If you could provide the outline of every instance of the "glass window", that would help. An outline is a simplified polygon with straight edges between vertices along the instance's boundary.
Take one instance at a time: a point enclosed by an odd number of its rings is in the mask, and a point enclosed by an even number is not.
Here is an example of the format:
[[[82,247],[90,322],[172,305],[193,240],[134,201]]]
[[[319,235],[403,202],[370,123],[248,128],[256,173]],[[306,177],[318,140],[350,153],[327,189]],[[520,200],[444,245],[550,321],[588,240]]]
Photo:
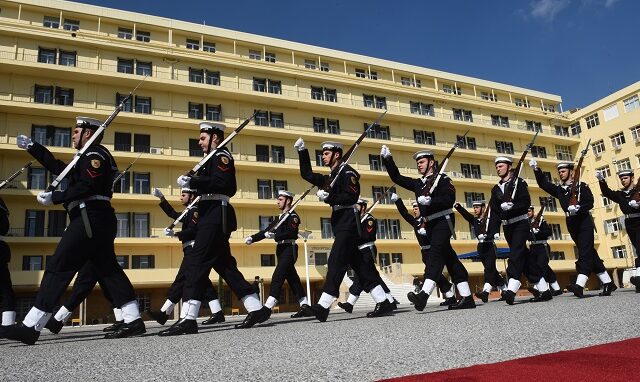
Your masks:
[[[134,134],[134,152],[150,153],[150,135],[146,134]]]
[[[258,161],[265,162],[269,162],[269,146],[267,145],[256,145],[256,160]]]
[[[541,122],[529,121],[525,121],[527,130],[530,131],[542,132]]]
[[[137,30],[136,33],[136,39],[137,41],[146,42],[150,42],[150,32],[148,32]]]
[[[43,63],[51,64],[55,64],[56,62],[56,51],[55,49],[51,49],[41,48],[41,46],[38,50],[38,62]]]
[[[197,139],[189,139],[189,156],[194,156],[198,157],[203,155],[202,149],[199,145],[199,140]]]
[[[403,263],[403,258],[402,253],[392,253],[391,256],[392,263]]]
[[[268,92],[274,94],[282,94],[282,90],[281,81],[268,80]]]
[[[188,49],[195,50],[199,50],[200,48],[200,41],[195,39],[186,39],[186,48]]]
[[[131,59],[118,58],[117,65],[117,71],[121,73],[133,74],[134,70],[134,61],[135,60]]]
[[[277,113],[271,112],[270,115],[270,126],[273,127],[283,128],[284,126],[283,113]]]
[[[137,61],[136,64],[136,73],[137,75],[150,76],[152,75],[152,63],[150,62],[143,62]]]
[[[266,180],[258,179],[257,182],[258,195],[258,199],[271,199],[272,195],[271,187],[271,183],[270,180]]]
[[[63,28],[65,30],[75,31],[79,30],[79,26],[80,22],[78,20],[64,19]]]
[[[32,131],[31,136],[32,140],[46,146],[47,144],[48,146],[47,131],[47,127],[43,126],[37,126],[33,125],[32,127]]]
[[[329,72],[330,68],[330,67],[329,63],[326,63],[320,62],[320,70],[325,72]]]
[[[150,173],[146,172],[142,173],[134,172],[133,178],[134,180],[133,189],[133,193],[140,194],[150,194]]]
[[[129,257],[127,256],[118,256],[120,255],[116,256],[116,259],[118,263],[121,267],[123,269],[128,269],[129,267]]]
[[[113,186],[113,191],[116,193],[129,193],[130,191],[130,178],[131,173],[129,172],[125,172]],[[117,176],[121,173],[119,172],[118,172]]]
[[[559,160],[568,161],[572,161],[573,159],[573,155],[572,155],[569,147],[564,145],[555,145],[556,154],[556,158]]]
[[[546,148],[541,146],[532,146],[531,148],[531,152],[533,157],[546,158],[547,156],[546,152]]]
[[[129,237],[130,235],[129,217],[129,213],[116,213],[117,227],[117,232],[116,237]]]
[[[385,170],[385,168],[380,156],[381,155],[375,155],[369,154],[369,160],[370,170],[375,171],[381,171]]]
[[[188,104],[188,118],[197,119],[202,119],[203,117],[203,104],[198,104],[190,102]]]
[[[136,96],[135,99],[135,112],[140,113],[147,114],[151,114],[151,97],[146,97]]]
[[[590,115],[585,118],[586,124],[588,129],[592,129],[591,128],[596,126],[599,125],[599,119],[597,113],[593,113],[595,114]]]
[[[33,210],[27,209],[25,212],[25,221],[24,236],[31,237],[40,237],[44,236],[44,219],[45,215],[43,210]]]
[[[265,55],[265,61],[273,63],[277,62],[276,61],[276,55],[277,54],[273,53],[266,52]]]
[[[510,154],[514,154],[513,145],[511,142],[499,141],[495,141],[496,149],[498,153]]]
[[[481,179],[480,165],[466,164],[462,163],[464,164],[461,164],[461,171],[464,177],[466,178]]]
[[[498,97],[494,93],[482,92],[481,93],[481,99],[496,102],[498,101]]]
[[[55,90],[55,103],[58,105],[73,106],[74,96],[74,90],[69,88],[64,88],[56,87]]]
[[[44,168],[36,167],[30,167],[28,170],[28,175],[27,188],[33,190],[43,190],[47,187],[46,180],[46,171]]]
[[[60,56],[59,60],[59,64],[65,66],[71,66],[75,67],[76,65],[76,52],[64,51],[60,51],[59,56]]]
[[[43,26],[46,27],[55,29],[59,29],[60,24],[60,20],[58,16],[44,16],[43,22]]]
[[[212,71],[206,70],[205,73],[205,83],[211,85],[220,85],[220,72],[218,71]]]
[[[286,180],[274,180],[273,183],[273,190],[274,194],[273,197],[276,198],[278,197],[278,192],[281,191],[285,191],[288,189]]]
[[[71,147],[71,128],[54,128],[53,145],[59,147]]]
[[[204,74],[204,70],[203,69],[199,69],[189,68],[189,81],[192,82],[199,83],[203,83]]]
[[[249,59],[257,60],[261,60],[262,59],[262,55],[260,51],[254,50],[249,50]]]
[[[134,237],[150,237],[149,218],[149,213],[133,213]],[[135,255],[134,258],[135,260]]]
[[[274,267],[276,266],[276,262],[275,255],[273,254],[261,254],[261,266],[264,267]]]
[[[410,112],[413,114],[418,114],[423,115],[434,116],[434,108],[432,104],[426,104],[418,102],[411,102],[410,100]]]
[[[274,219],[274,216],[259,216],[259,230],[265,230],[271,223]]]
[[[66,223],[67,215],[66,211],[62,210],[49,210],[48,213],[48,219],[47,236],[52,237],[61,237],[66,227]]]
[[[132,29],[128,28],[119,27],[117,36],[118,38],[127,39],[131,40],[133,36],[133,32]]]
[[[53,104],[53,86],[47,86],[35,85],[34,90],[34,102],[39,103]]]
[[[308,69],[315,70],[316,68],[316,62],[312,60],[305,60],[305,68]]]
[[[390,254],[388,253],[379,253],[378,256],[378,264],[380,267],[384,267],[390,265]]]
[[[130,152],[131,150],[131,134],[127,133],[115,132],[114,135],[114,150],[117,151],[125,151]]]
[[[501,116],[497,115],[491,115],[492,125],[497,126],[506,127],[510,127],[508,117]]]
[[[609,121],[618,117],[619,115],[617,104],[614,104],[604,109],[603,110],[603,116],[605,121]]]
[[[473,121],[472,111],[468,110],[458,109],[453,108],[455,109],[452,109],[453,113],[454,120],[470,122],[474,122]]]
[[[624,158],[626,159],[619,160],[615,162],[617,169],[617,171],[630,170],[632,170],[630,161],[628,158]]]
[[[574,135],[579,135],[581,132],[581,126],[579,121],[576,121],[570,125],[571,135],[576,136]]]
[[[366,71],[363,69],[355,69],[355,74],[357,78],[366,78]]]
[[[329,218],[321,218],[321,235],[322,239],[329,239],[333,238],[333,235],[331,223],[331,219]]]
[[[206,104],[206,119],[210,121],[220,121],[221,119],[221,104],[215,105]]]
[[[314,132],[324,133],[326,130],[325,124],[325,120],[326,119],[322,118],[313,117],[313,128]]]
[[[596,157],[600,157],[605,150],[604,140],[600,140],[592,144],[592,149]]]
[[[25,271],[40,271],[44,270],[43,263],[43,256],[23,256],[23,261],[22,270]]]
[[[322,87],[317,87],[311,86],[311,98],[315,100],[324,100],[324,96],[323,89]]]
[[[554,240],[562,240],[562,235],[561,228],[560,224],[549,224],[550,227],[552,231],[551,239]]]
[[[155,255],[132,255],[132,269],[151,269],[155,268]],[[141,310],[143,305],[140,305]]]
[[[127,112],[132,112],[133,110],[133,104],[132,97],[127,97],[129,95],[124,94],[116,93],[116,106],[119,106],[122,102],[122,111]],[[126,98],[126,102],[123,103],[123,102],[125,99]]]
[[[204,41],[203,44],[203,51],[213,53],[217,52],[216,51],[216,44],[212,42]]]
[[[331,134],[340,134],[340,127],[339,120],[335,120],[327,119],[327,132]]]
[[[284,146],[271,146],[271,150],[272,162],[275,163],[284,163],[285,161],[285,151]]]
[[[636,95],[635,95],[631,97],[624,100],[623,101],[625,113],[629,112],[635,109],[640,108],[640,101],[638,96]]]
[[[626,142],[625,139],[623,131],[618,133],[610,137],[612,145],[614,149],[620,149],[622,145]]]
[[[255,115],[254,120],[256,125],[261,126],[269,126],[268,112],[264,111],[260,111]]]
[[[262,92],[266,92],[266,79],[264,78],[258,78],[254,77],[253,80],[253,90],[256,91]]]

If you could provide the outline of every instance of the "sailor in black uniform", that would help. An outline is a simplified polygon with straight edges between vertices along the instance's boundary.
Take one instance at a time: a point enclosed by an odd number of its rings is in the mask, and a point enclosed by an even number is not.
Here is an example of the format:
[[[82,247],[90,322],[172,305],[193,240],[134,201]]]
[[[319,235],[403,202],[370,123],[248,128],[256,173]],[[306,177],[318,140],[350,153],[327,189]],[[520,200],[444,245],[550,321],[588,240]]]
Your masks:
[[[529,245],[530,253],[534,260],[538,264],[538,268],[542,270],[544,278],[548,283],[553,296],[557,296],[563,294],[562,290],[557,281],[556,275],[549,265],[549,254],[550,248],[547,241],[552,234],[551,228],[544,218],[544,216],[540,216],[539,220],[536,219],[535,209],[532,204],[529,208],[527,213],[531,227],[532,234],[529,239]],[[530,286],[529,291],[536,297],[539,293],[535,286]]]
[[[15,312],[16,302],[15,295],[13,291],[11,279],[8,265],[11,258],[11,254],[10,249],[7,243],[3,241],[1,236],[7,235],[9,228],[9,210],[3,200],[0,197],[0,311],[2,315],[0,330],[0,338],[4,337],[5,328],[14,325],[16,316],[16,310]]]

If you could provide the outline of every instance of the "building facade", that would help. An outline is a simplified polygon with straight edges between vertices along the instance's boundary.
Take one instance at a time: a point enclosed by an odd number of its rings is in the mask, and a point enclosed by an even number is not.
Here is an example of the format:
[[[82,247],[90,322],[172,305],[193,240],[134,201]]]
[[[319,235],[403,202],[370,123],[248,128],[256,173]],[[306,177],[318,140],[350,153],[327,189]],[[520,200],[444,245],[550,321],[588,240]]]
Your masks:
[[[388,144],[403,174],[418,176],[411,154],[427,147],[441,158],[467,130],[469,134],[448,165],[447,172],[455,184],[457,200],[470,208],[473,200],[488,199],[491,187],[497,182],[493,161],[497,155],[512,155],[517,160],[527,143],[540,132],[531,153],[552,179],[557,162],[574,159],[583,137],[569,132],[575,114],[564,113],[560,96],[489,81],[266,37],[158,17],[59,0],[0,1],[0,11],[0,174],[11,174],[31,158],[15,145],[17,134],[25,134],[46,145],[62,160],[70,160],[74,152],[69,142],[75,115],[105,119],[119,102],[146,76],[144,83],[105,133],[104,145],[111,150],[121,169],[137,159],[129,174],[116,185],[113,203],[120,224],[115,251],[136,289],[142,307],[159,307],[180,263],[183,249],[175,239],[162,236],[169,221],[150,192],[157,186],[179,210],[177,177],[192,168],[202,155],[197,145],[198,123],[205,120],[221,121],[233,129],[257,110],[262,110],[229,146],[236,160],[238,191],[232,201],[238,217],[239,229],[231,235],[232,251],[246,279],[260,278],[266,292],[275,264],[275,244],[265,241],[247,247],[242,239],[264,227],[278,212],[273,198],[281,188],[300,194],[310,186],[300,178],[294,141],[302,136],[310,150],[318,152],[322,141],[340,141],[348,147],[385,108],[388,114],[363,142],[351,163],[361,175],[362,197],[372,201],[392,185],[379,158],[381,144]],[[53,177],[36,164],[0,193],[11,210],[11,233],[6,239],[13,253],[10,269],[22,306],[30,306],[47,262],[68,220],[60,206],[43,207],[34,200],[38,192],[46,187]],[[394,205],[385,200],[374,212],[378,220],[378,263],[382,269],[399,262],[403,273],[422,276],[424,266],[411,227],[401,220]],[[312,232],[308,242],[309,277],[314,301],[319,295],[332,238],[329,207],[310,196],[298,208],[303,227]],[[562,211],[553,203],[545,215],[553,228],[551,264],[564,284],[574,277],[574,246],[568,235]],[[81,317],[90,322],[107,320],[111,308],[96,290],[87,301]],[[454,247],[459,254],[475,251],[468,224],[458,215]],[[533,203],[538,207],[546,194],[538,188],[527,165],[522,174],[529,184]],[[482,263],[466,261],[473,287],[482,288]],[[609,270],[624,268],[624,261],[608,252],[602,255]],[[281,297],[280,309],[295,310],[297,303],[288,290]],[[227,312],[242,305],[223,287]],[[297,272],[306,280],[301,244]],[[398,193],[408,204],[413,195],[402,189]]]

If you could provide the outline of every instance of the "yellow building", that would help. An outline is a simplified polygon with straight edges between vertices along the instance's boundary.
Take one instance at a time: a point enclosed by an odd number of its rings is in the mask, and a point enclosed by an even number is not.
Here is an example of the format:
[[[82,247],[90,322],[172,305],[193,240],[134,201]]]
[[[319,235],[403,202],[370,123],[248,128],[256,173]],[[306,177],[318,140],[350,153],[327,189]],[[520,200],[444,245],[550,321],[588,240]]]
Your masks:
[[[0,173],[7,177],[31,158],[14,144],[19,133],[46,144],[57,157],[69,161],[74,151],[70,146],[70,129],[77,115],[106,119],[116,104],[148,74],[148,78],[106,132],[104,142],[123,169],[143,153],[116,189],[112,203],[118,215],[119,229],[116,251],[139,296],[143,308],[160,305],[180,263],[183,251],[175,239],[163,237],[163,228],[170,223],[149,192],[157,186],[179,210],[176,178],[194,166],[201,154],[195,144],[200,120],[220,120],[232,129],[258,109],[263,110],[229,146],[236,160],[238,191],[233,200],[240,226],[232,236],[232,250],[246,279],[263,278],[266,292],[275,264],[275,245],[266,241],[246,247],[242,238],[254,233],[276,213],[273,193],[282,187],[300,195],[309,185],[300,178],[293,142],[302,136],[310,150],[319,149],[321,141],[334,140],[349,145],[385,108],[389,112],[374,133],[364,141],[351,164],[361,173],[362,197],[371,200],[392,183],[380,165],[380,145],[388,144],[403,174],[418,176],[411,154],[427,146],[442,158],[459,136],[469,131],[463,148],[457,150],[447,169],[456,186],[457,200],[470,206],[471,200],[488,199],[491,187],[497,182],[493,161],[499,153],[518,157],[536,130],[540,132],[532,153],[551,177],[559,160],[572,160],[582,140],[569,134],[570,116],[563,112],[560,96],[489,81],[256,35],[163,18],[59,0],[0,1]],[[61,207],[42,207],[34,199],[53,177],[36,164],[0,194],[11,210],[12,233],[6,239],[14,252],[10,266],[22,311],[31,304],[48,256],[52,253],[67,220]],[[421,275],[424,268],[411,227],[402,221],[394,206],[384,203],[374,211],[379,221],[378,262],[382,268],[400,262],[403,274]],[[303,227],[311,231],[308,254],[313,300],[317,299],[331,243],[330,210],[315,197],[309,197],[299,207]],[[568,236],[562,212],[552,208],[545,216],[554,227],[552,267],[558,271],[561,283],[567,283],[574,272],[574,246]],[[107,319],[109,307],[97,291],[87,301],[85,312],[87,321]],[[456,250],[459,254],[475,251],[476,243],[470,236],[468,224],[458,215]],[[466,261],[473,289],[482,286],[482,263]],[[523,171],[536,207],[546,194],[536,187],[528,165]],[[279,308],[293,310],[297,304],[285,291]],[[624,260],[614,259],[609,252],[606,261],[608,269],[624,267]],[[227,311],[241,305],[225,291]],[[302,245],[297,270],[305,280]],[[412,195],[403,189],[398,193],[408,203]]]

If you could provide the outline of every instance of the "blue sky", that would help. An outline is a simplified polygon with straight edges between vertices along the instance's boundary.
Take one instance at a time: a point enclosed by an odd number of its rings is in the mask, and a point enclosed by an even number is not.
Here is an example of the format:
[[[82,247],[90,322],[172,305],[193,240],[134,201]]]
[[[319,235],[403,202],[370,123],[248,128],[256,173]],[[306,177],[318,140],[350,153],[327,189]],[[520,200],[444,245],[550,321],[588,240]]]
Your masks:
[[[560,95],[563,99],[564,110],[584,106],[628,85],[640,80],[640,43],[637,30],[640,0],[581,0],[411,1],[384,1],[372,0],[365,2],[342,0],[302,1],[221,1],[187,0],[182,2],[141,0],[126,2],[119,0],[84,0],[80,2],[177,19],[325,47],[505,83]]]

